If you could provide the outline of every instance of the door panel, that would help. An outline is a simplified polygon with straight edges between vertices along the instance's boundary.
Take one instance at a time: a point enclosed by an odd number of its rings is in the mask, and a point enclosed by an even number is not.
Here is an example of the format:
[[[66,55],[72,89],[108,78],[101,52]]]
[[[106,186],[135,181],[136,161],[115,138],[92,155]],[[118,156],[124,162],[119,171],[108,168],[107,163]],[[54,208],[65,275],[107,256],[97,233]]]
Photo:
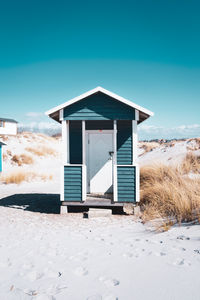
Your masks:
[[[112,160],[109,152],[113,151],[113,144],[112,133],[103,133],[89,133],[88,136],[89,140],[88,149],[88,177],[89,189],[90,193],[112,193]]]

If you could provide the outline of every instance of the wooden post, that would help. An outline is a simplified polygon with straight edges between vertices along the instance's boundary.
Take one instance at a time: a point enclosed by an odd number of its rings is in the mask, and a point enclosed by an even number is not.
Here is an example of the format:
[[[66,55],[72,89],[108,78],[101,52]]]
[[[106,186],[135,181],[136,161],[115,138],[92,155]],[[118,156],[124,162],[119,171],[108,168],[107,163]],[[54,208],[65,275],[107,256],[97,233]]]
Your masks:
[[[86,139],[85,126],[85,122],[86,121],[82,120],[82,201],[86,201],[87,181],[86,164]]]
[[[115,202],[119,201],[117,200],[118,196],[117,189],[117,122],[118,121],[114,120],[113,125],[113,148],[114,152],[113,159],[113,198],[114,202]]]
[[[137,149],[138,145],[138,138],[137,127],[137,123],[139,120],[139,111],[137,110],[135,110],[135,120],[132,121],[132,164],[135,165],[136,175],[136,202],[139,202],[140,200],[140,176],[139,172],[138,157]]]
[[[137,124],[137,123],[139,119],[139,111],[137,110],[135,110],[135,120],[132,121],[132,164],[136,164],[137,162],[138,155],[137,153],[138,141]]]
[[[137,135],[137,122],[138,121],[134,120],[132,122],[132,164],[138,163],[137,162],[137,144],[138,140]]]
[[[69,164],[69,121],[63,120],[62,123],[62,156],[63,164],[66,165],[64,164]]]
[[[67,124],[66,120],[63,120],[62,123],[62,160],[64,165],[67,164]]]
[[[85,122],[83,119],[82,124],[82,164],[85,165],[86,163],[86,144],[85,140],[86,142],[85,127]]]

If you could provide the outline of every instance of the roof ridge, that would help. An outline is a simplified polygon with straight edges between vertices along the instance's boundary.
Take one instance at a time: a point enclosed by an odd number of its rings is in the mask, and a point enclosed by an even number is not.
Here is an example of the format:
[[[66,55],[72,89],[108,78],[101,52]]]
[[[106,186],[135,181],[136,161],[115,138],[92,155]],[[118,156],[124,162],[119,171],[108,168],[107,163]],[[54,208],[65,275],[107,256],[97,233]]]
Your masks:
[[[107,90],[100,86],[97,86],[97,87],[82,94],[76,97],[69,100],[64,103],[53,108],[45,112],[46,115],[49,115],[58,111],[72,104],[81,100],[94,94],[98,92],[101,92],[125,104],[142,112],[150,116],[152,116],[155,114],[149,110],[138,105],[133,102],[118,95],[108,90]]]

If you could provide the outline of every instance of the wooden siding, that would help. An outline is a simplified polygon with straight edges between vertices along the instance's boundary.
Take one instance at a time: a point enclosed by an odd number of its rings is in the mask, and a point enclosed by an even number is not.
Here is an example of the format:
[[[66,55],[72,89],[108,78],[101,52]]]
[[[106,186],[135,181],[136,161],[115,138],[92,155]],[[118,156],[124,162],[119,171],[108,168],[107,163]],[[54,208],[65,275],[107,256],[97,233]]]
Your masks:
[[[0,144],[0,173],[2,170],[2,146]]]
[[[82,201],[82,166],[64,166],[64,201],[72,201],[70,202],[77,201]]]
[[[120,165],[127,165],[132,164],[132,122],[130,121],[118,121],[117,124],[117,164]]]
[[[117,186],[118,194],[118,202],[131,202],[135,203],[136,201],[136,173],[135,166],[118,166],[117,169],[117,182],[118,188]]]
[[[69,124],[69,144],[70,160],[70,164],[82,164],[82,125],[81,121],[70,121]]]
[[[134,108],[130,107],[127,105],[120,102],[109,96],[102,93],[103,92],[99,92],[69,106],[65,108],[63,114],[64,120],[135,120],[135,112]]]

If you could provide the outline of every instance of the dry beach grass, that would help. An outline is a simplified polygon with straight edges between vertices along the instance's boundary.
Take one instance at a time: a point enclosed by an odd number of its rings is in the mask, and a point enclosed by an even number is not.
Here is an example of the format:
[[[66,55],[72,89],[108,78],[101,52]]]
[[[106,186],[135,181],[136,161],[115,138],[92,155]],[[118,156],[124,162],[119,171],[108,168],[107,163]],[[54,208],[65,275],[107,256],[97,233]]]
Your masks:
[[[199,155],[195,155],[191,152],[188,152],[183,161],[182,162],[181,167],[181,171],[185,173],[183,174],[187,174],[191,172],[198,174],[200,173],[200,157]]]
[[[40,156],[46,156],[50,155],[55,156],[57,155],[57,153],[54,149],[44,146],[40,146],[36,148],[30,147],[25,148],[25,150],[35,155]]]
[[[140,176],[141,184],[141,204],[143,212],[143,220],[146,221],[158,218],[172,218],[175,222],[190,221],[199,218],[200,212],[200,179],[192,179],[185,175],[186,171],[196,170],[196,159],[193,165],[194,160],[186,156],[185,159],[180,167],[175,167],[163,165],[151,165],[142,167]]]
[[[22,166],[24,164],[33,164],[34,162],[33,158],[30,156],[26,154],[23,154],[19,155],[14,155],[11,160],[11,161],[19,166]]]
[[[39,180],[37,181],[41,181],[52,180],[53,176],[51,175],[40,174],[33,172],[28,171],[24,171],[20,170],[21,171],[14,171],[8,174],[2,175],[0,177],[0,181],[5,184],[10,184],[14,183],[15,184],[19,184],[25,181],[29,182]]]

